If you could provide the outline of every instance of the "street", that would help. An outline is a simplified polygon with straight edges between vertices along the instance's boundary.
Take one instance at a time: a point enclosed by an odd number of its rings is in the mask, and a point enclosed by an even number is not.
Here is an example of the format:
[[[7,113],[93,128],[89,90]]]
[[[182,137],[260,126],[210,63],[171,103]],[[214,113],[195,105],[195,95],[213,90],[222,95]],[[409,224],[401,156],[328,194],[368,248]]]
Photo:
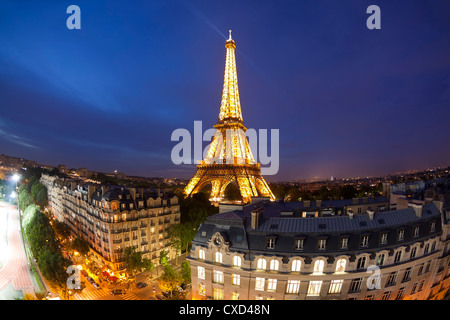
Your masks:
[[[16,206],[0,200],[0,291],[10,284],[12,282],[14,291],[22,290],[24,293],[28,291],[33,292],[33,285],[31,281],[27,266],[27,260],[25,254],[20,231],[19,214]]]

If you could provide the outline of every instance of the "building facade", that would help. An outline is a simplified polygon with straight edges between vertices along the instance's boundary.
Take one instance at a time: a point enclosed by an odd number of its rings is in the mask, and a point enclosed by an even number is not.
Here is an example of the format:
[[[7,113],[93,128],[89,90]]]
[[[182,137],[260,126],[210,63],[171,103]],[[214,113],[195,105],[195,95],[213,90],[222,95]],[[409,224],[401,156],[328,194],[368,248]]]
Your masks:
[[[168,230],[171,225],[180,223],[180,208],[177,197],[173,193],[147,190],[140,188],[130,188],[92,184],[83,184],[71,179],[66,180],[42,174],[40,181],[47,187],[48,192],[49,208],[58,220],[68,225],[74,234],[86,240],[89,244],[92,252],[99,262],[112,270],[119,271],[124,270],[123,253],[125,248],[133,246],[139,251],[143,253],[143,257],[151,260],[155,265],[159,265],[159,254],[161,250],[166,250],[171,258],[175,258],[176,252],[170,245],[169,240]]]
[[[391,300],[396,299],[428,299],[439,296],[450,287],[449,254],[450,250],[449,213],[442,209],[442,203],[411,204],[407,209],[392,211],[369,211],[359,214],[352,213],[340,216],[305,217],[294,210],[288,211],[284,203],[264,201],[245,206],[241,209],[209,216],[197,232],[189,259],[191,267],[193,299],[220,299],[233,300],[274,299],[278,300],[357,299]]]

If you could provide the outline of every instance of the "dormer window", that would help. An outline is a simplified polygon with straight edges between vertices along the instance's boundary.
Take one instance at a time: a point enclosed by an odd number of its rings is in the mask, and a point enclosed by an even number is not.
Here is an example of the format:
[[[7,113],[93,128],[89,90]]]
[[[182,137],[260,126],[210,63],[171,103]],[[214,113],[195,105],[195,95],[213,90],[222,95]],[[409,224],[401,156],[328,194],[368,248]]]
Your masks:
[[[275,247],[275,237],[268,237],[266,240],[266,249],[274,249]]]

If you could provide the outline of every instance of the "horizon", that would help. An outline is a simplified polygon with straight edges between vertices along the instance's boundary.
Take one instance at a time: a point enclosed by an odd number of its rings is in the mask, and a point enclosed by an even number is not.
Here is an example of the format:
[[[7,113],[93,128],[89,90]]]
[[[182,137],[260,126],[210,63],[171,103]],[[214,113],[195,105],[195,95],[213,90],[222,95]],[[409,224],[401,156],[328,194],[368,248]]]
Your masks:
[[[0,4],[0,35],[4,40],[0,46],[0,133],[1,153],[53,166],[63,164],[70,168],[84,168],[97,172],[122,172],[130,176],[190,179],[196,171],[195,165],[176,165],[171,162],[171,132],[178,128],[193,129],[194,121],[201,120],[205,128],[211,128],[217,119],[222,91],[225,61],[225,41],[231,28],[236,46],[237,74],[244,124],[251,129],[280,129],[280,169],[277,175],[264,175],[267,182],[350,177],[380,177],[392,174],[446,167],[450,164],[449,131],[443,120],[450,118],[450,36],[449,3],[411,1],[406,5],[378,0],[382,17],[380,30],[368,30],[366,25],[368,1],[330,1],[281,4],[274,2],[260,3],[256,1],[219,3],[174,0],[161,3],[137,1],[131,6],[115,1],[76,1],[81,10],[81,30],[69,30],[66,26],[68,3],[27,3],[27,11],[17,2],[7,0]]]

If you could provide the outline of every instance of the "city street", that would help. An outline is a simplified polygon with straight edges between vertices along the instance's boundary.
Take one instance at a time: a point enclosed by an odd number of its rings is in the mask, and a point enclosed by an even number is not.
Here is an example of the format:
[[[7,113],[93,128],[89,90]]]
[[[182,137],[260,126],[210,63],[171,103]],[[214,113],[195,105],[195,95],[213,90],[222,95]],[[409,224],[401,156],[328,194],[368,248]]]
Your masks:
[[[27,266],[27,262],[20,232],[19,214],[16,206],[0,200],[0,292],[12,282],[13,288],[16,292],[20,290],[24,293],[28,291],[33,292],[33,286]]]

